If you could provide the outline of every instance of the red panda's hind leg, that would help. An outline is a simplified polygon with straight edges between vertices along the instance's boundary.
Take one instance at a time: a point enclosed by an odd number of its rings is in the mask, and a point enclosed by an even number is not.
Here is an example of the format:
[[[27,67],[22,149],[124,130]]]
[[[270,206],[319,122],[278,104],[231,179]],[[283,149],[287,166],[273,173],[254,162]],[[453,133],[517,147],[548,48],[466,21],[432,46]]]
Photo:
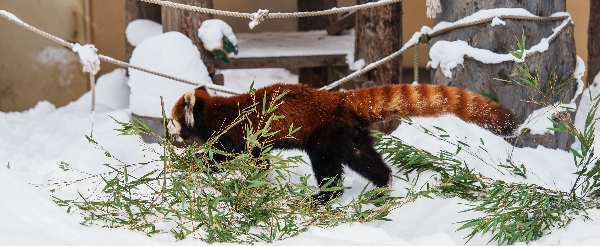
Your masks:
[[[373,138],[371,137],[368,129],[359,130],[358,135],[354,142],[355,144],[353,152],[348,156],[347,163],[348,167],[378,187],[383,187],[391,185],[392,177],[392,172],[390,168],[383,160],[380,154],[375,150]]]

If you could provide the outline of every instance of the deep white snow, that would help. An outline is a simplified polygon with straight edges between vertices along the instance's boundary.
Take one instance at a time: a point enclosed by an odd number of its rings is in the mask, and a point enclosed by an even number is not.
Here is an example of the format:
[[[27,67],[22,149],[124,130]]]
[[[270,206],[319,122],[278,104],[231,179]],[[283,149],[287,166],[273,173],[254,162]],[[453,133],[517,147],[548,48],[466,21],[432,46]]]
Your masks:
[[[206,67],[202,61],[198,49],[194,46],[189,38],[178,32],[168,32],[147,39],[138,45],[133,51],[130,63],[137,66],[187,80],[197,83],[213,83],[208,74]],[[197,86],[182,83],[133,69],[129,69],[130,80],[128,84],[131,89],[130,108],[133,114],[144,116],[162,118],[160,96],[164,96],[165,110],[169,112],[174,103],[186,92]]]
[[[78,100],[64,107],[56,108],[48,102],[40,102],[36,107],[24,112],[0,113],[0,194],[3,198],[0,207],[0,225],[0,239],[8,245],[193,245],[205,245],[192,239],[176,242],[167,234],[148,237],[141,233],[118,229],[108,229],[82,226],[76,223],[82,220],[77,214],[67,215],[65,210],[52,203],[48,187],[36,188],[31,184],[48,184],[50,179],[61,179],[72,180],[85,176],[59,170],[58,166],[61,160],[88,173],[98,173],[108,171],[102,164],[115,162],[87,142],[84,136],[90,134],[87,124],[89,113],[89,92]],[[278,242],[273,245],[398,245],[415,246],[438,245],[463,245],[468,231],[454,232],[459,226],[456,222],[476,217],[481,214],[459,212],[468,208],[461,199],[455,198],[450,199],[436,198],[432,199],[420,199],[391,212],[391,222],[375,222],[359,225],[344,225],[329,229],[313,228],[297,237]],[[477,151],[480,137],[484,139],[486,149],[490,151],[490,155],[481,154],[487,164],[463,152],[459,155],[473,168],[487,176],[508,181],[530,182],[554,189],[568,190],[575,177],[571,154],[564,151],[547,149],[543,147],[515,149],[512,155],[516,163],[526,165],[530,173],[528,179],[512,176],[502,169],[498,172],[497,162],[506,159],[512,148],[500,138],[474,125],[465,123],[451,115],[435,119],[419,118],[413,120],[413,126],[404,123],[393,134],[418,147],[431,151],[454,148],[419,131],[420,125],[433,129],[431,125],[442,127],[458,139],[469,141]],[[114,129],[118,127],[108,115],[124,122],[130,118],[130,111],[127,107],[127,85],[123,70],[117,70],[99,78],[97,89],[98,103],[93,136],[102,145],[125,162],[134,163],[156,158],[153,154],[141,151],[138,136],[118,136]],[[600,236],[596,233],[600,226],[600,211],[590,210],[591,221],[576,220],[565,229],[558,230],[531,245],[567,245],[582,246],[600,244]],[[255,75],[257,87],[284,79],[292,80],[296,77],[280,69],[241,70],[238,75],[235,70],[226,71],[225,78],[239,78],[238,89],[247,88]],[[343,195],[342,201],[347,201],[356,196],[367,182],[348,169],[345,185],[354,187]],[[76,190],[86,193],[91,183],[82,182],[58,191],[53,195],[76,197]],[[401,180],[394,180],[394,195],[401,195],[409,185]],[[483,245],[492,237],[487,233],[484,237],[476,237],[466,245]],[[304,166],[295,170],[300,173],[311,173],[310,166]],[[304,154],[296,151],[287,151],[288,155]]]
[[[125,31],[127,40],[132,46],[136,46],[146,39],[152,37],[159,35],[163,33],[162,29],[162,25],[151,20],[143,19],[137,19],[130,22],[127,26]]]
[[[227,38],[233,45],[237,45],[237,39],[231,27],[227,23],[222,20],[218,19],[210,19],[202,22],[201,26],[198,30],[198,37],[202,40],[204,47],[208,50],[212,50],[217,49],[222,47],[222,40],[223,36],[227,37]]]

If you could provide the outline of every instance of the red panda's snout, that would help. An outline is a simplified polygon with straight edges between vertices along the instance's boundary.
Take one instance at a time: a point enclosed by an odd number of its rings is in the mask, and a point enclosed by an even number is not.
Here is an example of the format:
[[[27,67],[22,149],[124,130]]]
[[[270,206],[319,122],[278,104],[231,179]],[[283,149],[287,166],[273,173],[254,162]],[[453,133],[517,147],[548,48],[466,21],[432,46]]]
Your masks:
[[[187,103],[183,95],[174,105],[171,112],[171,116],[167,125],[167,129],[169,134],[178,142],[182,142],[186,139],[183,139],[182,134],[183,127],[185,123],[185,107]]]
[[[181,136],[181,124],[176,120],[172,118],[173,119],[170,119],[168,125],[167,123],[167,128],[169,135],[170,135],[178,142],[183,142],[184,140]]]

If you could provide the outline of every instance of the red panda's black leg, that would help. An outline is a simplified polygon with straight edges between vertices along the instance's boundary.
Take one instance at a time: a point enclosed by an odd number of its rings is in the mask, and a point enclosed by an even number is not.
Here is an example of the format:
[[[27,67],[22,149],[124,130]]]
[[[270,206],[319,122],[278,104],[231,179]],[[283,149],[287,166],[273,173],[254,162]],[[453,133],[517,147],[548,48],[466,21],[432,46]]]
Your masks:
[[[368,129],[358,131],[360,132],[355,141],[355,149],[349,154],[347,162],[348,167],[356,172],[371,182],[378,187],[383,187],[391,184],[391,169],[383,160],[380,154],[375,150],[373,138],[371,137]]]
[[[330,178],[334,179],[330,187],[342,186],[343,167],[342,164],[346,158],[352,147],[352,137],[348,135],[347,130],[336,131],[330,128],[317,131],[307,142],[306,151],[309,157],[316,181],[321,188]],[[312,197],[323,204],[342,195],[343,191],[327,192],[322,191]]]

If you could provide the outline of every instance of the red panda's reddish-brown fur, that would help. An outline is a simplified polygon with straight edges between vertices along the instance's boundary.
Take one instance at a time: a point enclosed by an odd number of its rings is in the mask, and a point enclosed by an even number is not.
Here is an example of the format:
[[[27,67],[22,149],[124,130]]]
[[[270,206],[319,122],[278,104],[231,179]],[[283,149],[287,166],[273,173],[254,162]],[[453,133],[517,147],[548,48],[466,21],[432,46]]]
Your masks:
[[[492,101],[478,94],[456,88],[432,85],[393,85],[374,87],[343,92],[329,92],[302,85],[276,84],[255,91],[255,97],[261,101],[266,92],[268,101],[280,93],[287,92],[275,113],[286,117],[275,121],[271,125],[272,131],[280,131],[275,137],[274,148],[301,149],[306,151],[311,161],[315,177],[320,185],[325,178],[341,179],[343,163],[378,186],[385,186],[391,182],[391,171],[374,148],[368,127],[372,123],[392,118],[429,117],[452,114],[467,122],[476,124],[498,135],[505,136],[512,135],[519,125],[517,119],[511,111]],[[212,97],[203,89],[196,89],[178,100],[172,110],[169,132],[181,140],[192,139],[206,140],[223,127],[231,123],[243,109],[254,103],[251,94],[245,94],[228,97]],[[241,124],[226,132],[219,140],[226,151],[242,151],[244,144],[244,134]],[[294,134],[295,139],[282,138],[292,124],[301,129]],[[340,194],[321,192],[316,196],[322,203]],[[258,111],[263,104],[258,103]]]

